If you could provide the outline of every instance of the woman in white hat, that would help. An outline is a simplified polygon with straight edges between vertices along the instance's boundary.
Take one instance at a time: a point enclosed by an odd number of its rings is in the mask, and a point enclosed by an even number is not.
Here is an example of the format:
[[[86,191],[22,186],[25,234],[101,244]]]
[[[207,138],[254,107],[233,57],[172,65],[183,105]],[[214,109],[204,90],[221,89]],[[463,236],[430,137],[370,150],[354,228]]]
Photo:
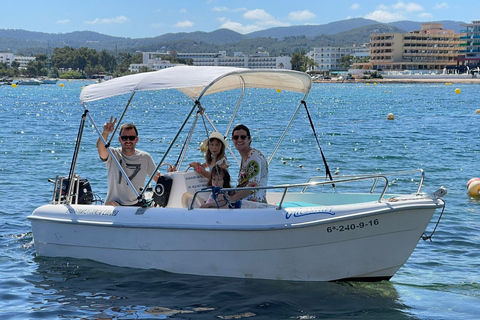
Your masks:
[[[194,168],[198,172],[204,176],[210,179],[210,173],[213,167],[218,166],[227,169],[230,165],[225,153],[227,143],[224,138],[221,134],[217,132],[213,132],[208,139],[208,147],[205,154],[205,163],[195,162],[190,163],[190,166]],[[207,171],[206,169],[210,169]]]

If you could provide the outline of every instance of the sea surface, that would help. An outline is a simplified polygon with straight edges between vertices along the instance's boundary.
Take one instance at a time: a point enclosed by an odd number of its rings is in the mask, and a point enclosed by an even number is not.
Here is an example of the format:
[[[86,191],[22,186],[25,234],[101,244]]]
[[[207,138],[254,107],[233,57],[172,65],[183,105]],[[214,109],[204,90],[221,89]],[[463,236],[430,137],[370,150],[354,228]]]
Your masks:
[[[480,198],[467,195],[466,182],[480,175],[480,86],[471,84],[315,84],[306,100],[321,148],[333,173],[343,175],[363,173],[404,171],[421,168],[427,172],[423,192],[430,193],[442,186],[447,187],[446,208],[431,242],[421,240],[408,261],[391,280],[375,283],[348,282],[310,283],[251,280],[178,275],[154,270],[141,270],[115,267],[91,261],[60,258],[37,258],[28,216],[37,207],[52,200],[53,186],[47,179],[68,175],[83,110],[79,100],[81,89],[92,82],[63,81],[53,85],[22,87],[0,86],[0,116],[2,123],[0,134],[0,319],[340,319],[480,319]],[[158,164],[192,104],[191,100],[174,91],[137,93],[125,117],[125,121],[136,123],[140,130],[138,148],[150,152]],[[286,92],[253,90],[245,94],[244,103],[234,123],[244,123],[252,129],[253,145],[269,157],[300,99],[297,95]],[[312,175],[325,176],[322,159],[305,111],[301,108],[298,116],[270,164],[269,184],[306,181]],[[106,192],[106,170],[95,149],[96,135],[95,126],[101,127],[113,115],[118,115],[129,98],[122,96],[86,105],[95,123],[87,119],[76,172],[89,180],[95,193],[104,199]],[[236,103],[233,93],[205,97],[203,104],[209,118],[220,132],[225,132]],[[187,153],[182,165],[203,158],[197,147],[206,136],[204,121],[199,117],[192,139],[193,148]],[[415,180],[399,177],[389,182],[391,192],[415,192]],[[191,127],[191,121],[163,162],[176,163],[186,136]],[[440,215],[438,210],[426,231],[432,232]],[[233,155],[228,155],[232,163],[231,172],[235,177],[238,169]],[[386,120],[391,112],[395,120]]]

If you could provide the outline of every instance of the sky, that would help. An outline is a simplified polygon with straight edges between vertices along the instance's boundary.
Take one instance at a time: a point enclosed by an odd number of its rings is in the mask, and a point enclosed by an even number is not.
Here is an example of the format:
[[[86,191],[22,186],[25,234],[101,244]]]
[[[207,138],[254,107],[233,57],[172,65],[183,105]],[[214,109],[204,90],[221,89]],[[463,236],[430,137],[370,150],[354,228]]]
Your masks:
[[[276,0],[103,0],[27,0],[17,1],[1,0],[0,5],[1,12],[0,29],[19,29],[51,33],[67,33],[75,31],[92,31],[112,36],[135,38],[153,37],[169,33],[202,31],[209,32],[222,28],[227,28],[242,34],[277,27],[300,25],[319,25],[351,18],[365,18],[387,23],[402,20],[409,20],[423,22],[446,20],[469,22],[480,19],[480,0],[424,0],[411,2],[394,0]]]

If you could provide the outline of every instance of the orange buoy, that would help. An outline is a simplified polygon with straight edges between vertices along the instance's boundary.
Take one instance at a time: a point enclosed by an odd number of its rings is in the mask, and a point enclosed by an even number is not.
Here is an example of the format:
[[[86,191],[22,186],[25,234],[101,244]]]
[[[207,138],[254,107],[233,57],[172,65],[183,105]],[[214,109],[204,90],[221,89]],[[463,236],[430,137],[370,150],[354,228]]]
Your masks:
[[[468,194],[471,196],[479,196],[480,190],[480,178],[479,180],[475,180],[471,182],[468,186]]]
[[[480,178],[476,177],[472,178],[468,181],[466,187],[467,185],[467,189],[471,183],[475,181],[480,181]]]

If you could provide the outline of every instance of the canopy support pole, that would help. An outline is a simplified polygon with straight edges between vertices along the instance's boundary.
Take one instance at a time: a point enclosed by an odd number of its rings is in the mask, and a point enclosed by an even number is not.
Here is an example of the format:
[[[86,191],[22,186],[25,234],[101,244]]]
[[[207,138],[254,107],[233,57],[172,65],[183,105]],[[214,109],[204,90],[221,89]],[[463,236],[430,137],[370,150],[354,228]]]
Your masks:
[[[79,129],[77,136],[75,147],[70,168],[66,199],[66,204],[71,204],[72,200],[72,194],[74,190],[74,185],[75,170],[78,159],[78,154],[79,154],[82,137],[85,123],[86,115],[88,114],[88,110],[86,108],[83,114],[82,113]],[[75,198],[78,203],[78,196]],[[79,191],[77,187],[77,192]]]
[[[120,126],[128,108],[135,94],[135,92],[133,92],[126,105],[119,120],[118,121],[117,125],[114,130],[107,144],[105,145],[108,150],[109,145],[110,147],[111,142],[113,139],[117,130]]]
[[[143,202],[142,196],[138,194],[138,193],[128,176],[123,169],[121,165],[113,154],[109,147],[110,143],[110,142],[107,143],[105,139],[103,137],[100,130],[96,124],[92,117],[88,111],[85,104],[83,104],[84,107],[86,111],[85,112],[88,116],[99,136],[99,137],[109,153],[109,155],[115,163],[122,175],[126,180],[128,184],[133,191],[139,202]],[[130,99],[126,107],[127,109],[131,100],[132,99]],[[125,113],[125,111],[122,115],[122,119]],[[118,124],[117,127],[118,129]]]
[[[282,135],[267,162],[269,165],[272,160],[284,138],[291,127],[295,118],[296,118],[300,109],[302,105],[302,103],[306,98],[308,94],[305,94],[305,95],[302,100],[299,104],[292,117],[289,123],[285,129]]]
[[[175,136],[171,143],[165,152],[161,160],[158,164],[154,172],[156,173],[159,169],[168,154],[175,143],[180,134],[193,113],[197,107],[197,106],[201,107],[200,101],[199,100],[195,100],[194,106],[192,108],[181,126]],[[146,186],[150,185],[150,184],[153,179],[154,175],[151,175],[146,185]],[[142,196],[146,190],[146,188],[144,188],[141,193],[141,197]]]
[[[302,100],[301,102],[305,107],[312,130],[314,135],[323,160],[326,172],[326,177],[328,176],[331,182],[333,179],[330,170],[323,152],[318,139],[315,129],[314,125],[307,107],[305,100]],[[335,184],[332,183],[332,187],[335,188]]]

